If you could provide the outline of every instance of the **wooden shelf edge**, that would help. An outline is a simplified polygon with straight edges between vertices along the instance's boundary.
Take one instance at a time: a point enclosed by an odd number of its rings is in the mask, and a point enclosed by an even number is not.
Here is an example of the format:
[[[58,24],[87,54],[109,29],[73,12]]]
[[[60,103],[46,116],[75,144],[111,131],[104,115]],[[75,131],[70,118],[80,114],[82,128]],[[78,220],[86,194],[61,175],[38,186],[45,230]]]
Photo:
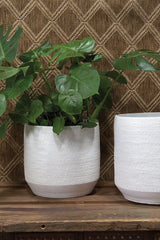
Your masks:
[[[53,232],[86,232],[97,231],[101,232],[108,231],[160,231],[160,222],[154,223],[156,222],[141,222],[137,221],[131,222],[126,222],[122,221],[116,222],[112,221],[104,222],[78,222],[80,223],[75,222],[71,222],[67,221],[69,222],[41,222],[37,223],[33,222],[29,222],[13,224],[13,223],[2,224],[1,228],[1,232]]]

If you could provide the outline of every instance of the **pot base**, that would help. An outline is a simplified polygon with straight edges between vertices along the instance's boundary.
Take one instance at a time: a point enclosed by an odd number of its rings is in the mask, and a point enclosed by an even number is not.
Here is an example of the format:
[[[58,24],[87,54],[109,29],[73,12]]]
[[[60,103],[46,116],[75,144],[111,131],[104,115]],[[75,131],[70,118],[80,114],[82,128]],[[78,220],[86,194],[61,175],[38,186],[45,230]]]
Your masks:
[[[49,198],[67,198],[78,197],[86,195],[91,193],[97,182],[98,181],[94,181],[89,183],[70,185],[60,185],[56,186],[48,185],[43,185],[31,183],[28,183],[33,193],[38,196]]]
[[[138,203],[149,204],[156,205],[160,205],[160,192],[145,192],[130,190],[122,188],[118,186],[117,186],[121,193],[123,194],[124,198],[130,201]]]

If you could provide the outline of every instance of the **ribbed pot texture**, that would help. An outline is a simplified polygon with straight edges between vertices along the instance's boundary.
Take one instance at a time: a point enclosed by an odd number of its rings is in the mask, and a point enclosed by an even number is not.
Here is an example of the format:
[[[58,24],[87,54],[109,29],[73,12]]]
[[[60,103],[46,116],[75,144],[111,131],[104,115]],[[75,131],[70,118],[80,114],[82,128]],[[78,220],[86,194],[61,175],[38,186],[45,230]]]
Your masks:
[[[82,129],[81,126],[71,126],[67,127],[58,135],[52,132],[52,127],[46,126],[37,126],[25,125],[24,130],[24,161],[25,179],[32,190],[34,194],[45,197],[56,198],[65,198],[82,196],[91,193],[99,177],[100,171],[100,148],[99,129],[99,125],[94,128],[86,128]]]
[[[160,204],[160,113],[136,113],[134,114],[124,114],[116,115],[114,122],[114,157],[115,179],[115,183],[126,199],[136,202],[142,203],[153,204]]]

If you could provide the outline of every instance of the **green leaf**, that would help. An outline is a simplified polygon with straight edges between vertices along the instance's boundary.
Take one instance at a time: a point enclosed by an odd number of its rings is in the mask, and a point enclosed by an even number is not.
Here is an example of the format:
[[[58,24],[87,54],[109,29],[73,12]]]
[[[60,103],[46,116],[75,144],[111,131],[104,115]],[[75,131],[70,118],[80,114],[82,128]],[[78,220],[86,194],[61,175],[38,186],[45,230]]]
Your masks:
[[[55,53],[51,59],[50,62],[53,61],[59,54],[59,56],[56,61],[56,63],[63,61],[66,59],[77,58],[77,57],[84,58],[85,58],[84,53],[88,53],[92,51],[94,47],[95,43],[93,39],[90,37],[86,38],[82,39],[84,40],[78,40],[70,41],[69,43],[65,44],[58,45],[54,45],[51,50],[46,53],[43,53],[43,56],[45,56],[57,50],[59,51]]]
[[[5,95],[2,93],[0,93],[0,116],[5,112],[6,108],[6,104],[7,104]]]
[[[97,126],[98,119],[97,121],[97,119],[93,120],[88,119],[88,120],[81,122],[80,121],[80,125],[82,125],[82,128],[93,128]]]
[[[87,62],[88,63],[80,64],[75,63],[77,64],[72,64],[69,69],[70,74],[72,75],[73,72],[74,74],[74,70],[76,70],[80,68],[80,69],[84,68],[88,68],[86,67],[91,68],[92,67],[93,68],[92,64]]]
[[[118,72],[116,71],[107,71],[105,75],[108,77],[112,78],[115,82],[116,81],[121,84],[127,84],[127,81],[125,77]],[[119,78],[117,77],[119,76]],[[117,79],[118,78],[118,81]]]
[[[99,94],[94,95],[92,98],[92,102],[95,107],[98,107],[101,102],[102,102],[105,97],[106,94],[108,90],[112,85],[112,83],[110,79],[111,77],[114,81],[119,75],[119,73],[115,71],[99,71],[100,77],[100,81]],[[112,107],[113,103],[112,104],[112,99],[110,95],[109,93],[104,104],[102,108],[103,109],[105,109],[107,111]],[[120,76],[122,84],[126,82],[126,79],[122,76]]]
[[[153,71],[160,70],[159,68],[149,62],[148,60],[141,56],[134,58],[135,61],[140,68],[141,70],[146,71]]]
[[[100,94],[102,92],[105,94],[109,87],[110,88],[112,85],[112,83],[110,79],[106,74],[107,72],[102,73],[104,74],[100,74],[100,83],[99,90]]]
[[[25,92],[23,96],[22,94],[22,96],[19,100],[16,105],[15,112],[18,113],[24,114],[25,113],[29,112],[29,110],[31,102],[29,97],[27,93]]]
[[[89,53],[94,49],[95,43],[95,41],[90,37],[86,37],[88,38],[84,38],[83,40],[78,41],[78,40],[74,42],[80,43],[79,44],[78,51],[81,52],[85,53]]]
[[[51,104],[52,103],[50,99],[46,94],[43,94],[39,96],[38,99],[43,103],[43,107],[45,111],[46,110],[49,104],[50,106]]]
[[[97,54],[95,55],[94,56],[94,57],[92,61],[97,62],[98,62],[102,59],[103,55],[101,54]]]
[[[23,31],[22,28],[18,27],[16,30],[15,34],[13,36],[10,40],[7,40],[8,37],[11,31],[11,26],[9,26],[7,31],[4,35],[4,25],[1,25],[0,28],[0,65],[1,65],[3,60],[6,60],[8,62],[12,62],[15,58],[18,50],[18,46],[19,40],[22,35]]]
[[[59,93],[52,91],[50,95],[51,98],[54,104],[57,105],[58,103],[58,97]]]
[[[41,119],[40,123],[38,124],[41,126],[49,126],[49,121],[46,119]]]
[[[80,114],[82,110],[83,106],[83,103],[81,95],[79,93],[72,89],[70,89],[67,94],[63,93],[59,94],[58,101],[58,103],[61,109],[68,114],[74,115],[75,114]]]
[[[94,67],[90,67],[90,65],[88,64],[84,64],[80,66],[79,66],[72,71],[71,77],[75,82],[76,80],[76,88],[75,90],[79,92],[81,95],[83,99],[85,99],[97,93],[98,93],[99,86],[100,82],[100,78],[98,73],[96,69]]]
[[[12,67],[8,67],[0,66],[0,80],[6,79],[11,77],[17,74],[20,70],[17,68]]]
[[[140,70],[140,68],[136,66],[133,62],[131,58],[118,58],[120,59],[116,59],[113,61],[113,65],[115,69],[122,70]]]
[[[24,124],[28,123],[28,121],[27,114],[14,113],[10,113],[9,116],[14,123],[14,124],[18,124],[19,123]]]
[[[26,76],[27,72],[29,68],[29,66],[26,66],[22,67],[22,66],[18,69],[22,71],[24,76]]]
[[[16,75],[15,75],[7,79],[6,80],[6,88],[12,88],[13,85],[14,87],[15,81],[17,77]]]
[[[0,126],[0,138],[5,138],[7,129],[9,123],[9,119],[6,119]]]
[[[22,93],[28,89],[31,85],[33,81],[33,77],[34,76],[30,75],[25,76],[27,77],[21,78],[21,76],[17,77],[19,78],[15,80],[12,86],[13,87],[8,87],[3,91],[3,95],[4,93],[7,99],[12,99],[17,97]]]
[[[43,104],[40,100],[36,99],[38,100],[35,100],[32,102],[30,106],[28,118],[29,122],[36,124],[36,119],[42,114],[44,110],[43,108]]]
[[[126,54],[121,54],[122,57],[129,58],[135,58],[141,56],[147,56],[154,59],[158,61],[160,61],[160,53],[158,52],[152,51],[154,50],[144,49],[139,49],[134,51],[133,51]]]
[[[121,54],[122,57],[113,61],[113,67],[119,70],[136,70],[151,71],[160,70],[160,69],[155,66],[156,65],[151,64],[148,60],[143,57],[146,56],[150,58],[154,59],[160,62],[160,53],[158,52],[153,51],[151,50],[141,49],[125,54]]]
[[[55,77],[55,85],[57,89],[60,93],[64,93],[68,92],[69,89],[75,89],[76,87],[76,83],[73,79],[72,80],[70,76],[63,74],[59,74],[59,75]]]
[[[39,96],[38,99],[42,101],[43,105],[43,108],[45,112],[53,112],[51,113],[56,112],[58,112],[60,110],[58,106],[54,104],[56,103],[54,102],[53,104],[51,100],[47,95],[43,94]],[[58,104],[58,95],[57,98],[56,104]],[[53,95],[52,96],[53,98]]]
[[[25,70],[26,68],[26,74],[23,70],[24,76],[27,75],[31,75],[36,76],[36,74],[40,72],[42,69],[42,65],[41,61],[35,59],[33,60],[32,60],[28,62],[23,63],[20,68],[20,69],[24,70],[23,69]]]
[[[72,89],[79,92],[81,95],[83,99],[85,99],[97,93],[99,93],[98,92],[100,81],[99,75],[96,69],[92,67],[91,67],[87,64],[88,65],[84,64],[73,69],[70,76],[63,74],[56,76],[55,80],[55,84],[57,89],[60,93],[64,93],[68,91],[70,89]]]
[[[64,129],[65,123],[64,117],[60,116],[61,117],[55,117],[53,123],[53,132],[59,135],[62,130]]]
[[[63,61],[63,60],[73,58],[71,59],[79,57],[85,58],[83,54],[79,53],[73,53],[71,58],[70,54],[69,56],[70,52],[68,51],[61,53],[61,55],[57,58],[56,63]],[[50,61],[50,62],[55,58],[52,57]]]
[[[18,57],[22,62],[27,63],[25,62],[30,62],[32,60],[36,59],[40,57],[41,54],[42,56],[42,52],[44,53],[49,50],[51,46],[49,42],[50,41],[47,41],[40,46],[39,47],[32,50],[24,53],[24,54],[18,56]]]
[[[55,113],[60,111],[60,109],[58,105],[55,105],[52,103],[48,105],[45,107],[45,112]],[[58,102],[56,103],[58,104]]]

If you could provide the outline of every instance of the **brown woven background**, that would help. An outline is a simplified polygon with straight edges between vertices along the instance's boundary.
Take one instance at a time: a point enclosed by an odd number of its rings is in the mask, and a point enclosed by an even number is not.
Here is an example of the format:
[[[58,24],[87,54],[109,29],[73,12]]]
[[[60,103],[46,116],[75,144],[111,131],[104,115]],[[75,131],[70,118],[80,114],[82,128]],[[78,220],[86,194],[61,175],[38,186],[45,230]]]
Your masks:
[[[139,48],[147,48],[159,50],[160,30],[160,0],[0,0],[0,24],[4,24],[13,25],[13,32],[19,24],[24,30],[24,34],[20,42],[20,53],[31,48],[36,47],[47,39],[53,44],[64,42],[75,39],[81,39],[89,35],[95,39],[97,52],[103,52],[104,58],[100,67],[105,70],[112,68],[112,60],[120,53],[125,53],[131,50]],[[115,113],[154,111],[160,111],[160,92],[159,94],[160,85],[159,76],[155,73],[126,72],[125,75],[129,81],[127,86],[117,86],[114,90],[112,94],[114,101],[113,109],[108,113],[102,113],[100,117],[101,133],[101,180],[104,181],[113,179],[113,121]],[[8,134],[4,140],[0,140],[0,182],[22,182],[24,178],[23,173],[23,126],[16,127],[10,126]],[[43,87],[39,78],[34,85],[36,91],[40,91]],[[50,79],[54,79],[56,72],[50,76]],[[14,100],[10,104],[15,105]]]

